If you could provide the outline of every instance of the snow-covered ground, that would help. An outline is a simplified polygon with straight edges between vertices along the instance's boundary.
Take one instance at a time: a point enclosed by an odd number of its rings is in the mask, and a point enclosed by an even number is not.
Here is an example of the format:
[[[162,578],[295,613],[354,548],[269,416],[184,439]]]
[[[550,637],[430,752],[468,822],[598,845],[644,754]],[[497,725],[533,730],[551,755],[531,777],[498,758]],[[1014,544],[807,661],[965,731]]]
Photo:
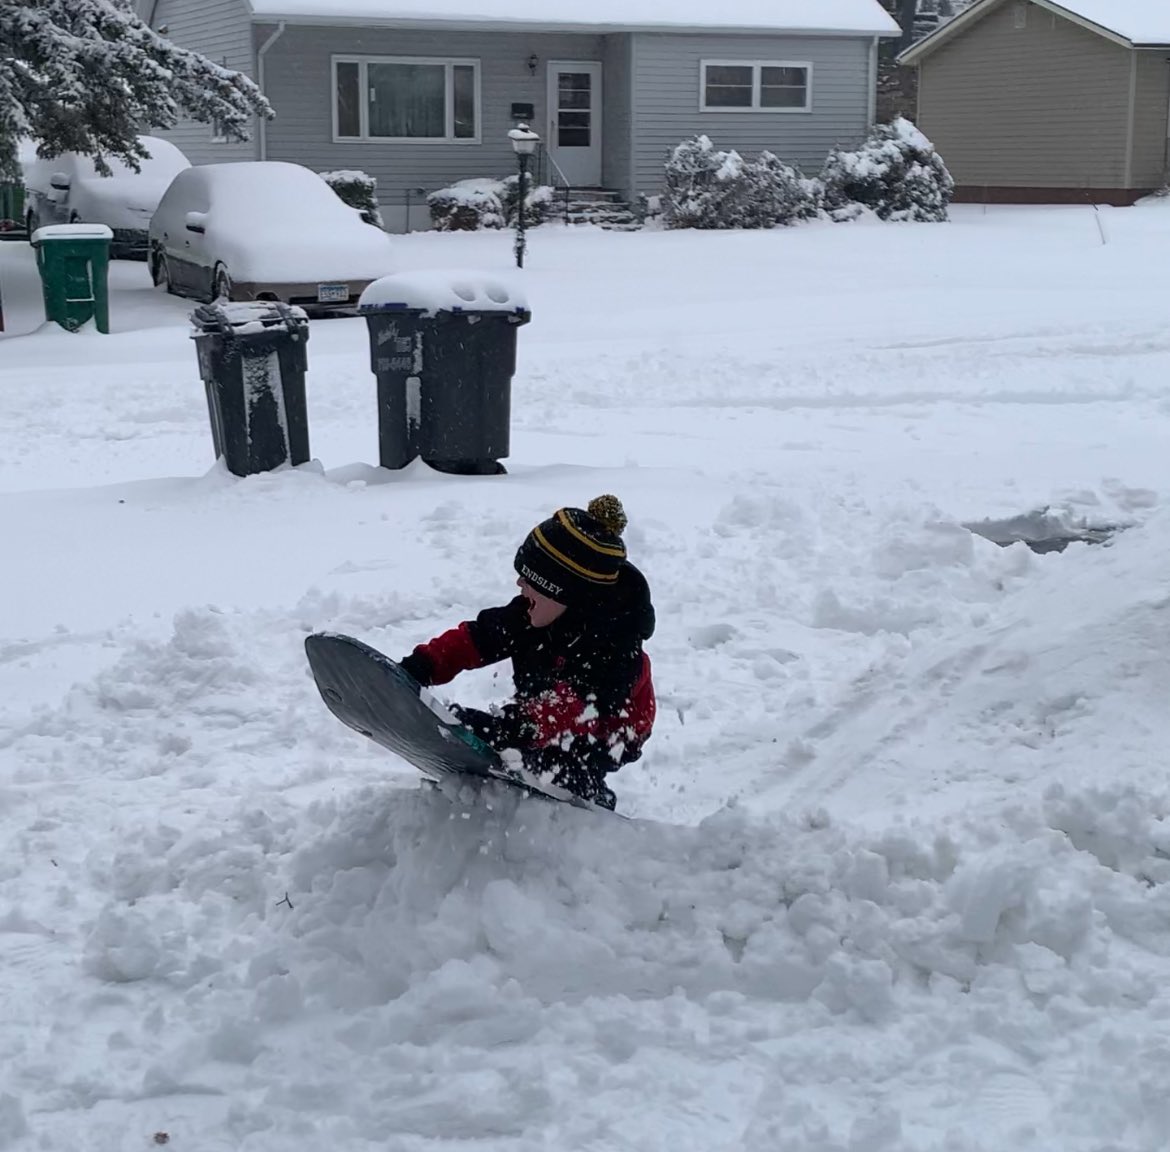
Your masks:
[[[309,346],[312,465],[240,481],[215,468],[185,303],[153,292],[142,265],[114,265],[111,336],[43,329],[26,247],[0,244],[0,279],[9,331],[0,356],[0,1150],[133,1152],[163,1133],[179,1152],[391,1149],[395,1152],[761,1152],[1163,1152],[1170,1144],[1170,309],[1170,204],[1124,210],[958,208],[949,226],[812,225],[769,233],[628,235],[547,227],[532,233],[524,281],[535,318],[521,331],[509,476],[477,479],[379,470],[366,332],[360,319],[313,321]],[[661,719],[643,760],[613,778],[626,821],[505,794],[447,796],[331,718],[304,670],[303,635],[322,627],[352,633],[395,655],[511,592],[513,549],[538,518],[610,490],[627,504],[630,553],[651,579],[660,625],[652,644]],[[1111,543],[1042,556],[975,537],[962,524],[1050,507],[1071,522],[1126,526]],[[401,268],[508,268],[507,233],[397,237]],[[484,669],[451,686],[449,695],[476,705],[505,695],[507,675]]]

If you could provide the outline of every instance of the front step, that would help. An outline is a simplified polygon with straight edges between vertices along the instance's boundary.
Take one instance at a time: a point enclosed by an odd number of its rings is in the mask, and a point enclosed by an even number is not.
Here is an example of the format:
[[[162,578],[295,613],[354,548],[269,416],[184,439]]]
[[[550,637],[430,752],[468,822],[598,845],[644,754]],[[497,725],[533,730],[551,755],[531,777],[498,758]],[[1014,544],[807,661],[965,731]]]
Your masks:
[[[555,210],[550,213],[549,219],[560,219],[572,224],[591,224],[607,230],[634,231],[642,226],[619,191],[607,189],[571,189],[566,210],[563,190],[555,199]]]

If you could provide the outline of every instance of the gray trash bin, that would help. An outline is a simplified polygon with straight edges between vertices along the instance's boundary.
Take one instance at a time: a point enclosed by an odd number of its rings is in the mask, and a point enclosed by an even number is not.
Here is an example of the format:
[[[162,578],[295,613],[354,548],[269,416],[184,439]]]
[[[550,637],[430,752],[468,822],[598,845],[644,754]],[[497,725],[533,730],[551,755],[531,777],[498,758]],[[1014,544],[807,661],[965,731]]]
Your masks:
[[[286,464],[297,465],[310,460],[305,381],[307,362],[308,318],[302,309],[275,302],[217,303],[200,306],[191,315],[201,377],[205,384],[215,454],[235,476],[248,476]]]
[[[532,318],[520,289],[502,277],[476,272],[423,272],[387,276],[371,284],[359,299],[359,310],[366,318],[370,341],[371,368],[377,378],[380,465],[398,469],[418,457],[438,471],[468,475],[500,473],[510,448],[511,381],[515,371],[517,329]]]

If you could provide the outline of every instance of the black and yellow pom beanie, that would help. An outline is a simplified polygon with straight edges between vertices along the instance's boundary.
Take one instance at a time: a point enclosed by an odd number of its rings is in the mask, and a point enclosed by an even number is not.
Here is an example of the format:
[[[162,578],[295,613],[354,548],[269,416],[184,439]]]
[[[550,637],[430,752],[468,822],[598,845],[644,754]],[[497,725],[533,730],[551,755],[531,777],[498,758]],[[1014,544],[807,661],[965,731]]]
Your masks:
[[[602,495],[590,501],[586,509],[562,508],[530,532],[516,553],[515,568],[519,575],[534,587],[557,602],[572,606],[598,601],[617,585],[621,567],[626,559],[626,549],[620,537],[628,520],[619,500],[614,495]]]

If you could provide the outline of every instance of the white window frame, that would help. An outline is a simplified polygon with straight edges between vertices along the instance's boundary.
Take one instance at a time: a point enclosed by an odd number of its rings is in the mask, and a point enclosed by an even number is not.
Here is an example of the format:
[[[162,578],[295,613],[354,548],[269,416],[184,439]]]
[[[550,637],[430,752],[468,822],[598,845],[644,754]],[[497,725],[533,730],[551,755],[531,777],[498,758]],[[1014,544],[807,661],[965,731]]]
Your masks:
[[[758,114],[804,114],[812,111],[813,93],[813,63],[808,61],[725,59],[701,59],[699,73],[699,111],[703,113]],[[713,67],[752,67],[752,103],[750,107],[709,106],[706,101],[707,89],[707,69]],[[773,68],[802,68],[806,74],[806,94],[804,107],[761,107],[761,73],[764,67]]]
[[[482,97],[480,60],[476,58],[401,56],[336,55],[331,58],[330,76],[331,80],[330,95],[333,142],[341,144],[477,145],[482,143]],[[440,65],[445,67],[446,135],[430,137],[404,137],[370,136],[369,131],[369,94],[368,68],[370,64]],[[358,64],[359,114],[359,136],[340,136],[339,131],[339,112],[337,94],[337,72],[339,64]],[[473,68],[473,86],[475,106],[475,135],[468,137],[454,137],[454,66],[467,66]]]

